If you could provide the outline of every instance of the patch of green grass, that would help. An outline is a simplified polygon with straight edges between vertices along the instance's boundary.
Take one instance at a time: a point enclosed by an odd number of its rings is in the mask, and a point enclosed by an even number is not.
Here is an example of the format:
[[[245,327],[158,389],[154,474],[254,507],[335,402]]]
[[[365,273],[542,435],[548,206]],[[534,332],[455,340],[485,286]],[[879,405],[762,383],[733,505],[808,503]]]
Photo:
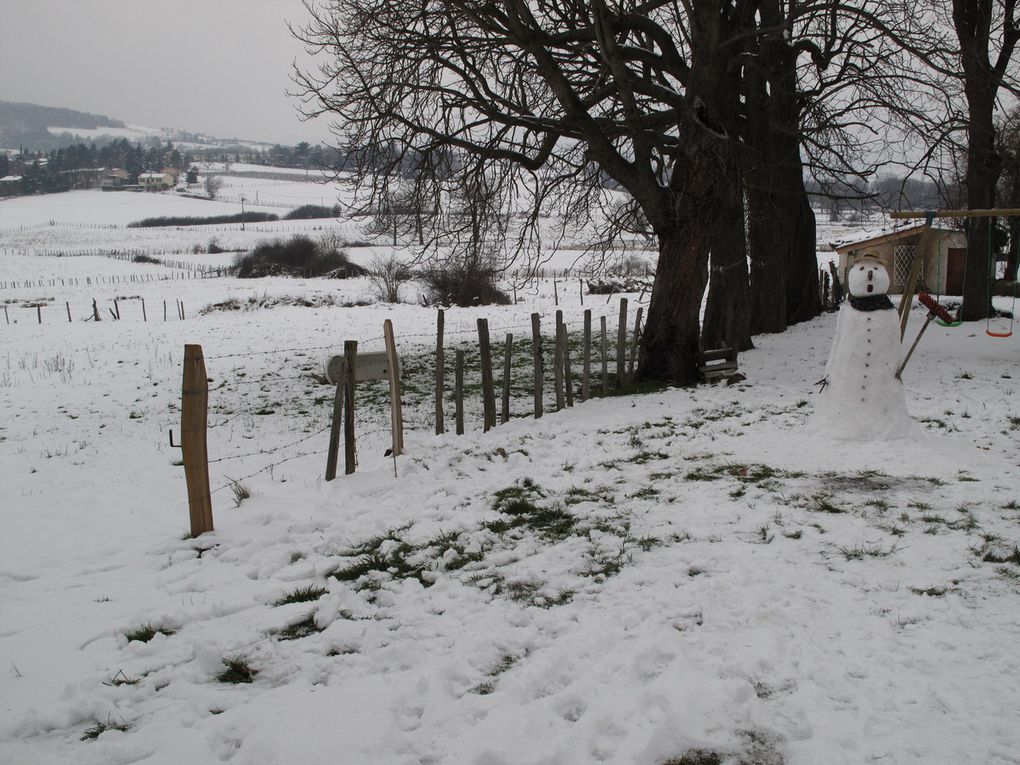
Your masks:
[[[716,473],[707,471],[700,469],[695,469],[697,470],[689,471],[684,477],[685,479],[691,481],[714,481],[719,480],[723,477]]]
[[[662,545],[663,541],[657,537],[651,536],[644,536],[634,540],[634,542],[642,551],[647,552],[654,548]]]
[[[494,493],[495,501],[492,508],[504,516],[482,525],[494,533],[501,534],[516,529],[524,529],[529,530],[549,539],[563,539],[571,533],[576,523],[576,518],[556,504],[538,504],[535,500],[545,496],[535,484],[521,484]]]
[[[651,461],[668,459],[670,455],[661,451],[653,451],[643,450],[627,460],[626,461],[638,464],[645,464]]]
[[[927,588],[910,587],[909,590],[913,593],[919,595],[931,597],[940,597],[945,595],[949,590],[949,588],[942,586],[932,586]]]
[[[138,641],[146,643],[153,639],[158,634],[162,634],[168,636],[175,634],[175,630],[161,624],[147,623],[139,627],[124,633],[128,641]]]
[[[907,506],[916,509],[924,511],[931,509],[931,505],[925,502],[915,498],[908,501]]]
[[[308,585],[296,589],[273,602],[272,606],[282,606],[286,604],[316,601],[328,592],[327,588],[316,585]]]
[[[871,498],[873,499],[866,500],[864,504],[875,509],[880,513],[884,513],[891,509],[892,507],[891,503],[884,499],[878,498]]]
[[[847,512],[847,510],[833,501],[831,495],[822,494],[818,494],[811,497],[809,502],[808,509],[813,511],[834,514],[842,514]]]
[[[969,472],[962,470],[958,472],[957,481],[960,482],[979,482],[979,479],[976,478],[969,474]]]
[[[981,561],[999,564],[1008,563],[1020,565],[1020,546],[1015,545],[1010,553],[1002,554],[997,553],[989,549],[983,556]]]
[[[223,660],[224,670],[219,673],[216,677],[217,681],[230,684],[251,684],[258,673],[258,671],[251,666],[246,657],[239,655],[225,657]]]
[[[128,730],[129,726],[125,724],[112,722],[108,717],[106,722],[94,720],[92,725],[86,729],[80,739],[82,741],[96,740],[103,733],[109,730],[124,732]]]
[[[314,614],[310,614],[301,620],[288,625],[271,633],[273,635],[279,639],[284,641],[304,638],[316,634],[321,631],[315,622]]]
[[[1020,510],[1020,503],[1016,500],[1010,500],[1003,505],[1001,509],[1008,510]]]
[[[887,557],[893,553],[896,548],[884,549],[878,544],[872,545],[840,546],[837,548],[846,560],[862,560],[867,557],[882,558]]]
[[[649,499],[659,495],[659,490],[649,486],[641,489],[628,496],[633,499]]]

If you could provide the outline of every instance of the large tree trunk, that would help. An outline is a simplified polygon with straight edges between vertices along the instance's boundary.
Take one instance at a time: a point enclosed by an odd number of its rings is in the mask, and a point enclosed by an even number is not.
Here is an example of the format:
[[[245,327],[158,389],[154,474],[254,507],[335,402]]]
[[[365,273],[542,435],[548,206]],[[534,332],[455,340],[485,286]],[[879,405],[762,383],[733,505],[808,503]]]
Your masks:
[[[995,98],[987,87],[968,87],[967,92],[970,120],[968,128],[967,204],[970,209],[989,209],[994,207],[996,186],[1001,169],[1001,159],[994,145],[995,130],[992,117]],[[965,321],[981,320],[991,315],[990,286],[992,266],[989,251],[989,239],[994,218],[972,218],[968,220],[967,239],[968,246],[963,295],[960,318]]]
[[[790,324],[810,319],[821,312],[815,237],[815,221],[803,180],[803,164],[800,154],[800,99],[797,76],[797,53],[781,31],[785,23],[783,6],[773,0],[767,0],[759,5],[762,25],[774,30],[759,39],[755,64],[747,67],[745,77],[747,112],[746,134],[749,151],[748,189],[752,306],[752,332],[781,332]]]
[[[743,188],[740,175],[737,171],[720,188],[720,214],[712,238],[710,261],[709,287],[702,329],[702,347],[707,348],[719,348],[724,345],[742,351],[754,348],[751,338],[751,308],[744,217]]]
[[[701,305],[707,279],[707,264],[710,241],[710,231],[676,231],[659,236],[659,258],[642,342],[638,375],[640,379],[663,380],[675,385],[693,385],[698,382],[699,320]]]

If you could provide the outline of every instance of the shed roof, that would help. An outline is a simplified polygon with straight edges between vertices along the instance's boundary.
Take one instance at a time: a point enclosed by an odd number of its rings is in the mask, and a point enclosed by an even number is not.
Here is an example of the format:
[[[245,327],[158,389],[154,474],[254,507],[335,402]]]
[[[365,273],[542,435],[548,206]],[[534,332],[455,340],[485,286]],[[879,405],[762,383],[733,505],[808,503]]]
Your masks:
[[[894,241],[918,234],[924,229],[926,223],[910,223],[892,224],[879,228],[858,232],[852,237],[831,242],[829,247],[838,252],[846,251],[865,245],[876,245]],[[933,225],[931,229],[945,233],[951,233],[957,229]]]

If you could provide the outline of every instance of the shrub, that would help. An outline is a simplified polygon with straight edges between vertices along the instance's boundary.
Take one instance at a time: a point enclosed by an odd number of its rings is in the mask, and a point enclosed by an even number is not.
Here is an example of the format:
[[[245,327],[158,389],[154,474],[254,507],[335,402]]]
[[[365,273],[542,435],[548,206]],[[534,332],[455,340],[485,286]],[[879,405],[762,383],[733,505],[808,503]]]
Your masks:
[[[371,281],[372,292],[379,301],[390,303],[400,303],[400,286],[412,278],[411,268],[391,254],[387,259],[379,255],[374,259],[369,273]]]
[[[133,262],[138,263],[160,264],[163,262],[157,258],[142,254],[134,256]]]
[[[244,222],[248,223],[276,221],[280,219],[276,214],[247,211],[243,215],[240,213],[228,215],[208,216],[167,216],[147,218],[128,224],[128,228],[160,227],[210,225],[219,225]]]
[[[258,244],[251,252],[237,256],[233,262],[239,278],[256,278],[270,276],[348,278],[366,275],[366,269],[350,262],[344,250],[327,250],[306,236],[297,235],[287,241],[275,240]]]
[[[340,213],[340,208],[338,204],[330,207],[309,204],[298,207],[284,216],[285,220],[332,218],[338,217]]]
[[[482,257],[462,257],[430,265],[422,271],[421,278],[429,293],[430,301],[435,304],[466,306],[490,304],[509,304],[511,300],[507,294],[497,288],[496,283],[499,272],[490,259]]]

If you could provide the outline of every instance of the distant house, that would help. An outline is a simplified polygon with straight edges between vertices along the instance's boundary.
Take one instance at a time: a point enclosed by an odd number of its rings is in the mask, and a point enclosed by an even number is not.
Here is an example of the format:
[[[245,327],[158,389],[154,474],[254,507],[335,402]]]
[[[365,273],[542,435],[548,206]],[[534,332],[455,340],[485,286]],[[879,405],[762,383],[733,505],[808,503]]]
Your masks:
[[[0,196],[11,196],[20,194],[22,186],[22,176],[18,175],[10,175],[0,178]]]
[[[112,168],[104,171],[100,180],[100,185],[104,190],[117,188],[129,184],[130,175],[127,170],[120,168]]]
[[[138,176],[138,184],[147,190],[165,190],[173,187],[176,183],[176,178],[172,173],[166,172],[148,172],[142,173]]]
[[[888,227],[860,233],[851,238],[834,242],[829,245],[839,254],[838,271],[844,286],[848,270],[860,258],[868,254],[878,258],[888,270],[891,283],[890,292],[896,294],[903,292],[917,254],[924,223]],[[927,260],[922,265],[920,284],[924,289],[942,294],[962,295],[966,259],[966,234],[959,230],[932,226],[933,241],[929,248]]]

